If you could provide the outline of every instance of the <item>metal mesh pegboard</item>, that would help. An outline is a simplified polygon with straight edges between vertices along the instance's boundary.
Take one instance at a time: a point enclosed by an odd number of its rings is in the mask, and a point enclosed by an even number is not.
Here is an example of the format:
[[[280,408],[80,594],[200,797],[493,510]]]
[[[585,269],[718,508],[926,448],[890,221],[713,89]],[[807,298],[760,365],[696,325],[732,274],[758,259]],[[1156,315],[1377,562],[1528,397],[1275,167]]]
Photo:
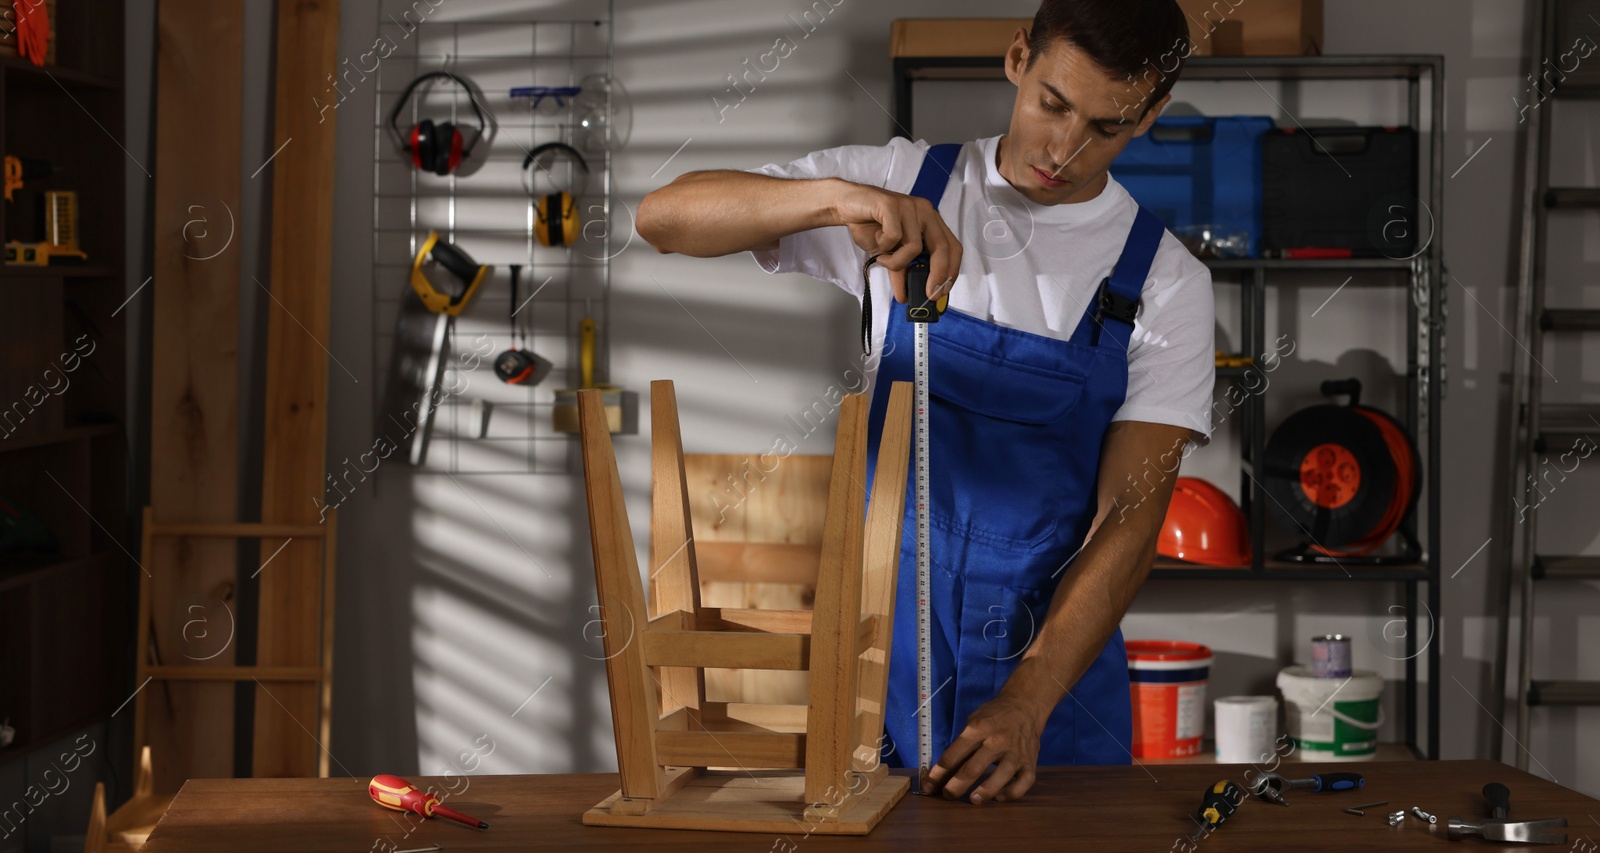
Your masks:
[[[512,87],[574,87],[613,74],[612,3],[595,3],[596,17],[449,21],[404,14],[416,6],[379,3],[378,33],[396,47],[369,77],[375,86],[373,200],[373,405],[375,435],[383,435],[380,410],[394,345],[396,320],[407,291],[412,260],[431,230],[494,270],[456,321],[447,348],[442,400],[434,415],[426,460],[418,471],[445,473],[569,474],[571,436],[552,431],[551,416],[555,389],[579,387],[579,325],[586,316],[596,320],[595,380],[608,378],[611,233],[611,147],[590,148],[574,137],[582,106],[578,99],[546,96],[539,105],[509,96]],[[423,84],[412,95],[396,121],[402,134],[422,119],[448,121],[470,134],[476,125],[471,97],[485,116],[485,133],[453,175],[441,176],[417,170],[399,149],[389,125],[389,113],[416,76],[441,69],[461,76],[477,90],[471,94],[446,80]],[[553,363],[551,375],[532,389],[501,383],[492,370],[493,357],[511,345],[510,264],[522,264],[517,320],[526,338],[518,342]],[[539,195],[571,187],[577,199],[581,229],[571,247],[542,246],[535,234],[535,208]],[[532,170],[530,195],[521,166],[530,150],[549,141],[580,147],[589,167],[587,178],[566,158],[545,162],[550,171]],[[611,90],[606,90],[605,110],[614,113]]]

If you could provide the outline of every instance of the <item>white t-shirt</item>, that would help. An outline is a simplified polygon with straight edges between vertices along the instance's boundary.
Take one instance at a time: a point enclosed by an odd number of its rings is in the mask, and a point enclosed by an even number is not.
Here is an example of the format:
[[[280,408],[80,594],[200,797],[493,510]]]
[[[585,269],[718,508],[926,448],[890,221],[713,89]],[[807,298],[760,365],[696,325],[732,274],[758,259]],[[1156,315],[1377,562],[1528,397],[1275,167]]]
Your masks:
[[[996,170],[998,136],[964,143],[938,209],[963,248],[962,267],[950,293],[949,308],[1002,326],[1063,340],[1068,339],[1120,255],[1138,207],[1123,187],[1111,178],[1097,198],[1079,203],[1040,206],[1019,193]],[[1142,301],[1130,340],[1127,396],[1112,419],[1185,426],[1199,433],[1198,444],[1209,441],[1214,375],[1214,305],[1209,270],[1171,235],[1165,232],[1142,292]],[[774,177],[798,179],[833,177],[904,193],[911,190],[929,145],[897,137],[885,146],[854,145],[820,151],[786,165],[772,164],[749,171]],[[751,252],[767,273],[798,272],[833,283],[861,299],[866,253],[854,244],[846,227],[834,225],[783,236],[776,251]],[[881,352],[890,310],[904,310],[894,300],[886,269],[872,266],[873,352]]]

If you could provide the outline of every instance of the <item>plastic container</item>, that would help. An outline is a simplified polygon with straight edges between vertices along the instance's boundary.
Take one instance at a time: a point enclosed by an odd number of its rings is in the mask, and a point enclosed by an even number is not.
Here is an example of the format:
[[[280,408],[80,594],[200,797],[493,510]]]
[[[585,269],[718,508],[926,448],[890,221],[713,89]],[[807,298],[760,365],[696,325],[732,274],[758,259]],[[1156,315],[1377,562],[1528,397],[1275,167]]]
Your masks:
[[[1212,658],[1211,650],[1203,645],[1185,642],[1150,640],[1132,640],[1125,643],[1129,661],[1133,724],[1133,757],[1138,758],[1182,758],[1200,754],[1205,718],[1205,689]]]
[[[1381,703],[1384,680],[1373,672],[1357,670],[1347,679],[1315,677],[1309,667],[1291,666],[1279,671],[1277,685],[1284,698],[1286,729],[1298,748],[1296,754],[1301,760],[1364,760],[1372,758],[1376,751],[1379,729],[1383,721]]]
[[[1410,127],[1336,127],[1302,130],[1298,128],[1274,129],[1260,139],[1263,230],[1259,246],[1265,253],[1307,248],[1348,249],[1356,257],[1408,258],[1419,251],[1418,238],[1432,239],[1431,213],[1418,207],[1418,133]]]
[[[1277,735],[1278,713],[1278,700],[1276,696],[1237,696],[1219,698],[1214,701],[1215,752],[1218,763],[1263,763],[1274,757]]]
[[[1247,255],[1257,257],[1262,229],[1262,137],[1274,127],[1274,120],[1263,116],[1238,116],[1220,117],[1184,116],[1158,118],[1146,135],[1132,139],[1112,165],[1111,173],[1139,204],[1158,216],[1169,229],[1208,224],[1217,233],[1246,233]]]

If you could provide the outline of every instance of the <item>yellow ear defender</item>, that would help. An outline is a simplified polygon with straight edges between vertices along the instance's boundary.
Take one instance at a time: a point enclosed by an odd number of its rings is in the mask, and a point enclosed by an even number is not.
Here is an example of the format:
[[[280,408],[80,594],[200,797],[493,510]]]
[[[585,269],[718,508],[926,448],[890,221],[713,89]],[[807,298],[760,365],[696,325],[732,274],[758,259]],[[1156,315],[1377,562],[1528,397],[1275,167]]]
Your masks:
[[[573,244],[579,236],[580,225],[575,194],[567,190],[561,190],[540,197],[535,207],[535,232],[542,246],[561,247]],[[580,152],[568,145],[557,141],[537,146],[528,153],[523,164],[524,187],[533,195],[531,167],[540,156],[548,152],[563,154],[573,161],[583,177],[577,183],[586,182],[589,171],[586,161]]]

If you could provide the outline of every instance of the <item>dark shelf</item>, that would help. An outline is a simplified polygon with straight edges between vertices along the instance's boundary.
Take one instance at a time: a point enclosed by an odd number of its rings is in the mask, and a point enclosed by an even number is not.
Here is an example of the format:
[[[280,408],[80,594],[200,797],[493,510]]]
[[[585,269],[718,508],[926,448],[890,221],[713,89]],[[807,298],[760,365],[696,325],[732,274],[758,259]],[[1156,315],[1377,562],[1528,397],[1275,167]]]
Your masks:
[[[1192,57],[1185,64],[1181,79],[1207,80],[1247,79],[1264,76],[1274,79],[1412,80],[1442,67],[1442,58],[1431,55],[1330,55],[1305,57]]]
[[[110,91],[120,91],[123,87],[121,80],[90,74],[64,67],[51,65],[35,66],[29,61],[17,56],[0,56],[0,69],[4,69],[8,75],[21,72],[27,75],[34,75],[40,81],[48,83],[52,78],[66,85]]]
[[[1191,57],[1185,64],[1180,81],[1189,80],[1247,80],[1253,77],[1274,80],[1318,79],[1323,80],[1416,80],[1424,74],[1442,69],[1442,58],[1428,55],[1337,55],[1306,57]],[[1004,78],[1003,57],[902,57],[893,60],[912,79],[983,79]]]
[[[81,557],[65,557],[45,554],[7,555],[0,562],[0,592],[31,583],[47,576],[110,560],[119,553],[114,549],[103,549]]]
[[[15,277],[32,278],[118,278],[123,274],[119,267],[108,265],[89,265],[39,266],[15,264],[0,265],[0,279]]]
[[[1259,573],[1247,566],[1225,567],[1214,567],[1191,564],[1163,558],[1157,560],[1151,573],[1150,578],[1198,580],[1310,581],[1314,580],[1345,581],[1411,582],[1428,580],[1428,569],[1420,564],[1378,567],[1348,565],[1343,568],[1332,564],[1299,564],[1268,560]]]
[[[98,437],[120,434],[121,426],[117,424],[97,424],[89,426],[70,427],[55,434],[14,440],[0,440],[0,455],[10,452],[70,442],[84,441]]]
[[[1203,261],[1212,271],[1252,271],[1258,269],[1270,271],[1289,271],[1388,270],[1398,272],[1408,272],[1413,261],[1384,258],[1333,258],[1329,259],[1212,259]]]

